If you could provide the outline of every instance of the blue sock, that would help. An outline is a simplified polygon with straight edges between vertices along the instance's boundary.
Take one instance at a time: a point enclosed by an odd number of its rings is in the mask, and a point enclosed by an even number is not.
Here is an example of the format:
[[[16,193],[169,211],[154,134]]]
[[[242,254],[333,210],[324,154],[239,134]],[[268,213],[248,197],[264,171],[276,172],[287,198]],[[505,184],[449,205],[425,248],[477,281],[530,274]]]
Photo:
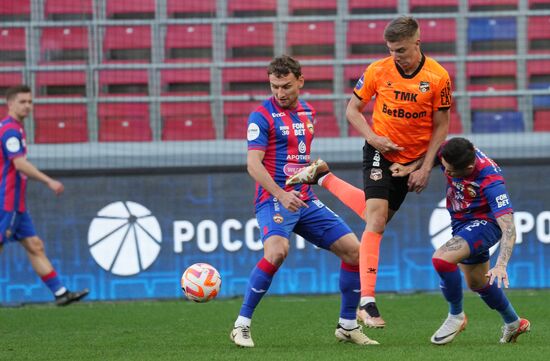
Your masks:
[[[463,310],[463,302],[462,281],[459,269],[458,269],[457,265],[438,258],[433,258],[432,262],[441,279],[440,286],[442,292],[449,305],[449,313],[453,315],[459,315]]]
[[[342,262],[340,272],[339,286],[340,288],[342,301],[341,302],[341,306],[340,317],[349,320],[356,320],[356,309],[359,303],[361,295],[360,294],[360,284],[359,265],[353,266],[346,263]]]
[[[249,279],[242,306],[239,315],[244,317],[251,318],[256,307],[269,288],[274,275],[278,268],[271,264],[263,257],[254,268],[251,273]]]
[[[51,272],[46,275],[41,277],[42,280],[55,296],[59,296],[61,294],[66,290],[61,281],[55,270],[52,270]]]
[[[480,296],[485,303],[492,309],[494,309],[500,313],[505,323],[510,323],[515,321],[519,318],[513,307],[509,301],[501,288],[500,289],[495,281],[491,286],[489,283],[485,287],[481,289],[475,290]]]

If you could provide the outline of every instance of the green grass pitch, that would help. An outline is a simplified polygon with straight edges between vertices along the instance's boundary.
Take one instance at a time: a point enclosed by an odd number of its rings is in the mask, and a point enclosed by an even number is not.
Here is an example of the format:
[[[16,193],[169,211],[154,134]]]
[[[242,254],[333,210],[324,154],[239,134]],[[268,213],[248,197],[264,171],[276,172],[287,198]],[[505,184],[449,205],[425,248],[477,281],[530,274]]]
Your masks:
[[[257,347],[250,349],[241,349],[232,344],[228,337],[242,299],[219,299],[206,304],[197,304],[183,300],[120,302],[89,302],[58,309],[52,305],[32,305],[16,308],[0,308],[0,360],[259,360],[263,361],[272,360],[360,360],[364,361],[385,360],[454,360],[550,360],[550,291],[513,290],[507,293],[519,314],[531,321],[533,331],[520,337],[516,344],[499,345],[501,319],[497,313],[488,309],[476,295],[466,291],[465,309],[469,319],[468,328],[447,346],[430,345],[429,338],[446,316],[447,308],[440,293],[427,293],[404,295],[382,294],[377,297],[380,309],[388,325],[386,329],[366,331],[370,337],[379,341],[382,345],[365,347],[338,343],[333,335],[338,316],[339,300],[338,295],[316,296],[266,296],[257,310],[252,325],[252,335]]]

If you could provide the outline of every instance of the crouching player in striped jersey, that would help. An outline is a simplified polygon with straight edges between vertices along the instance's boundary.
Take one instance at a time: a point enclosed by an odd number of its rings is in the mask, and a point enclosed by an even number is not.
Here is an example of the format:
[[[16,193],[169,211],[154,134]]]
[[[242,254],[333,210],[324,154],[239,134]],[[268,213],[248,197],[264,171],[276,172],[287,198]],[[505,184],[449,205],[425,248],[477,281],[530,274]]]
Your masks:
[[[283,56],[274,59],[270,64],[267,71],[273,96],[262,103],[249,117],[247,135],[248,145],[247,166],[249,174],[256,182],[255,209],[264,248],[264,255],[251,272],[240,313],[230,334],[231,340],[240,347],[255,347],[250,330],[252,314],[269,287],[275,274],[288,254],[290,233],[295,232],[317,246],[331,251],[342,260],[339,284],[342,298],[339,321],[334,334],[338,340],[363,345],[378,344],[364,334],[356,319],[356,309],[360,300],[359,257],[359,241],[342,219],[320,202],[309,185],[285,186],[285,179],[309,164],[311,144],[314,132],[313,125],[315,113],[311,106],[297,97],[304,82],[299,63],[291,57]]]
[[[453,138],[442,145],[434,163],[440,164],[447,180],[447,207],[451,215],[453,237],[433,254],[432,263],[441,280],[441,290],[449,305],[449,313],[442,325],[431,337],[431,342],[438,345],[450,343],[467,326],[467,318],[463,310],[462,271],[470,289],[477,293],[486,304],[500,314],[504,322],[500,343],[515,342],[518,336],[530,330],[530,321],[519,317],[504,293],[502,287],[508,288],[509,282],[506,268],[516,239],[516,232],[513,219],[513,210],[499,166],[465,138]],[[360,216],[364,213],[365,203],[360,202],[362,191],[332,174],[324,161],[318,160],[287,180],[287,184],[305,183],[321,185],[335,195]],[[418,161],[407,165],[394,163],[390,168],[394,177],[404,177],[417,168],[422,162]],[[500,241],[500,250],[495,266],[490,268],[489,249]]]

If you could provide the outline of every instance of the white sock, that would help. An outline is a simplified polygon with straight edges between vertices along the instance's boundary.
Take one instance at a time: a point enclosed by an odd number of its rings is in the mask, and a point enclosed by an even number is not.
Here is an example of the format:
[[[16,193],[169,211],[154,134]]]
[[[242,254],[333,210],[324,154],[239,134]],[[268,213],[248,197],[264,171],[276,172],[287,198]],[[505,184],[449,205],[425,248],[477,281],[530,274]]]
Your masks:
[[[518,318],[517,320],[510,323],[505,323],[505,326],[509,329],[515,329],[519,327],[520,323],[520,319]]]
[[[60,296],[64,294],[66,291],[67,293],[67,289],[64,287],[62,287],[55,292],[55,296]]]
[[[362,296],[360,300],[360,305],[361,307],[366,305],[368,303],[375,302],[375,297],[366,296]]]
[[[236,321],[235,322],[234,327],[242,326],[246,326],[250,327],[251,323],[251,319],[243,316],[239,315]]]
[[[317,184],[320,186],[322,186],[322,183],[325,178],[329,173],[326,174],[322,176],[318,179]]]
[[[463,320],[465,316],[465,314],[463,311],[459,314],[455,315],[453,315],[449,313],[448,316],[448,317],[458,319]]]
[[[358,325],[356,318],[351,320],[347,319],[339,318],[339,325],[341,325],[344,329],[349,330],[351,330],[359,326]]]

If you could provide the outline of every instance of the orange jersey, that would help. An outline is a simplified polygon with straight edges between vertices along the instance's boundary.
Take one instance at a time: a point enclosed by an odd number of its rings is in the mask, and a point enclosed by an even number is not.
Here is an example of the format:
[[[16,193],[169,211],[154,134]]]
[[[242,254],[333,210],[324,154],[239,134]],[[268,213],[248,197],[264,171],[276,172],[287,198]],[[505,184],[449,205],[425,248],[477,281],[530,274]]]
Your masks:
[[[396,144],[406,149],[399,152],[384,153],[384,157],[392,162],[407,163],[422,157],[426,152],[432,135],[433,117],[434,111],[450,108],[452,101],[450,78],[446,70],[432,58],[423,56],[421,63],[417,71],[410,75],[405,75],[391,57],[379,60],[369,65],[355,87],[354,94],[366,104],[375,95],[375,101],[372,119],[374,133],[380,136],[386,136]]]

